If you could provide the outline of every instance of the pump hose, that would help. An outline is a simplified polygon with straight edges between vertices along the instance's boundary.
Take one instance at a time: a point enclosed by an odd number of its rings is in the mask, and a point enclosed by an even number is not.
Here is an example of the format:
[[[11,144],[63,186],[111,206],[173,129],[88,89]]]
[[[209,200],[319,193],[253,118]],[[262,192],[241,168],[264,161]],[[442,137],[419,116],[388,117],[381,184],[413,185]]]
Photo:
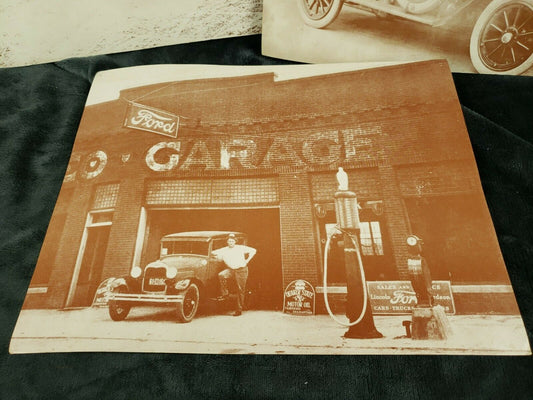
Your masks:
[[[332,235],[328,236],[325,244],[324,255],[324,263],[323,286],[323,293],[325,305],[329,315],[331,316],[333,320],[343,326],[350,327],[355,325],[359,323],[363,318],[365,314],[367,306],[368,298],[367,290],[366,285],[366,280],[359,248],[356,238],[350,234],[348,234],[352,241],[355,247],[360,271],[363,289],[363,307],[360,316],[354,322],[348,323],[342,321],[336,318],[332,312],[330,308],[327,296],[327,267],[328,253],[330,245]]]

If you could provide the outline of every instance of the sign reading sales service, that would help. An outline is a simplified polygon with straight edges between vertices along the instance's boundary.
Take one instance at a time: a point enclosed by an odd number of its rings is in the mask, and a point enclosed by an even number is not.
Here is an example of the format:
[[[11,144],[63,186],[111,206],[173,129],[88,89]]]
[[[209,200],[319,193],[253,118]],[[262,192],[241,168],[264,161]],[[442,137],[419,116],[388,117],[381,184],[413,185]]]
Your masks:
[[[373,314],[409,314],[416,305],[417,301],[415,293],[409,281],[367,281],[368,294]],[[433,281],[432,286],[434,305],[441,305],[444,309],[446,313],[455,314],[455,307],[451,289],[450,281]]]

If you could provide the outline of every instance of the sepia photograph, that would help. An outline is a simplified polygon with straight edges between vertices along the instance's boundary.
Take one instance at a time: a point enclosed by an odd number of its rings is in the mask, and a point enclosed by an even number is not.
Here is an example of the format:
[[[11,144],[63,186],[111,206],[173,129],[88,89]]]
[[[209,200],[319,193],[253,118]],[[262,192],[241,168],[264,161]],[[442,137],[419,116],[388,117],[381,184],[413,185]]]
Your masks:
[[[529,343],[483,193],[474,155],[448,64],[444,59],[359,69],[350,64],[245,67],[189,66],[145,66],[99,72],[94,79],[49,227],[10,344],[10,353],[81,352],[136,352],[246,354],[426,354],[530,355]]]
[[[198,0],[194,1],[180,0],[154,0],[150,1],[130,0],[96,0],[89,2],[62,0],[35,1],[31,0],[3,0],[0,4],[0,67],[11,67],[50,62],[73,57],[84,57],[101,54],[113,53],[220,38],[256,34],[261,33],[262,0]]]
[[[264,55],[308,63],[390,61],[415,61],[442,58],[447,59],[453,72],[493,74],[533,75],[533,0],[288,0],[264,0],[262,51]]]

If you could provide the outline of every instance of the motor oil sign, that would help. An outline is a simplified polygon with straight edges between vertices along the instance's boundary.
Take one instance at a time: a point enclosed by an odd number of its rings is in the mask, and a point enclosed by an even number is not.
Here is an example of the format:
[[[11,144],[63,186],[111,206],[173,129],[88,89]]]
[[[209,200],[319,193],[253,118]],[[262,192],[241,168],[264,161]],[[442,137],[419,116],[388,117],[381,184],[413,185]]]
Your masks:
[[[315,291],[312,285],[308,282],[304,280],[294,280],[286,288],[284,294],[284,305],[283,312],[286,313],[298,315],[313,315],[315,312]]]
[[[412,310],[417,304],[416,296],[411,284],[409,281],[374,281],[367,282],[368,294],[373,314],[410,314]],[[433,281],[432,286],[434,305],[441,305],[446,313],[455,314],[455,307],[451,289],[450,281]]]
[[[100,284],[96,290],[92,305],[94,307],[103,307],[108,305],[109,296],[109,292],[108,285],[114,278],[109,278],[100,283]]]

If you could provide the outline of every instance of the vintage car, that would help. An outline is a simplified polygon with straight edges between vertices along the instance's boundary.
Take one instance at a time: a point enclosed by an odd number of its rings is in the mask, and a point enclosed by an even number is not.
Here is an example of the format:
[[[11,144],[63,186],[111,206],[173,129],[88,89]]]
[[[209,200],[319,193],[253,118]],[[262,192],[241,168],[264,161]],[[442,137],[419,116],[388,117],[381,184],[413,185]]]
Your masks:
[[[217,298],[220,294],[218,274],[225,266],[212,252],[227,245],[227,238],[230,233],[235,234],[237,244],[246,244],[247,237],[244,233],[225,231],[195,231],[169,234],[161,239],[159,259],[146,265],[143,269],[137,266],[133,267],[129,275],[113,279],[107,284],[109,301],[108,305],[110,317],[115,321],[124,320],[133,306],[160,305],[174,305],[178,322],[190,322],[196,315],[201,301]]]
[[[433,26],[441,26],[472,10],[475,15],[475,21],[470,38],[470,58],[475,69],[481,73],[504,74],[520,74],[526,72],[533,64],[533,0],[369,0],[297,0],[300,14],[307,25],[317,28],[324,28],[336,19],[344,5],[372,13],[379,17],[399,18]]]

